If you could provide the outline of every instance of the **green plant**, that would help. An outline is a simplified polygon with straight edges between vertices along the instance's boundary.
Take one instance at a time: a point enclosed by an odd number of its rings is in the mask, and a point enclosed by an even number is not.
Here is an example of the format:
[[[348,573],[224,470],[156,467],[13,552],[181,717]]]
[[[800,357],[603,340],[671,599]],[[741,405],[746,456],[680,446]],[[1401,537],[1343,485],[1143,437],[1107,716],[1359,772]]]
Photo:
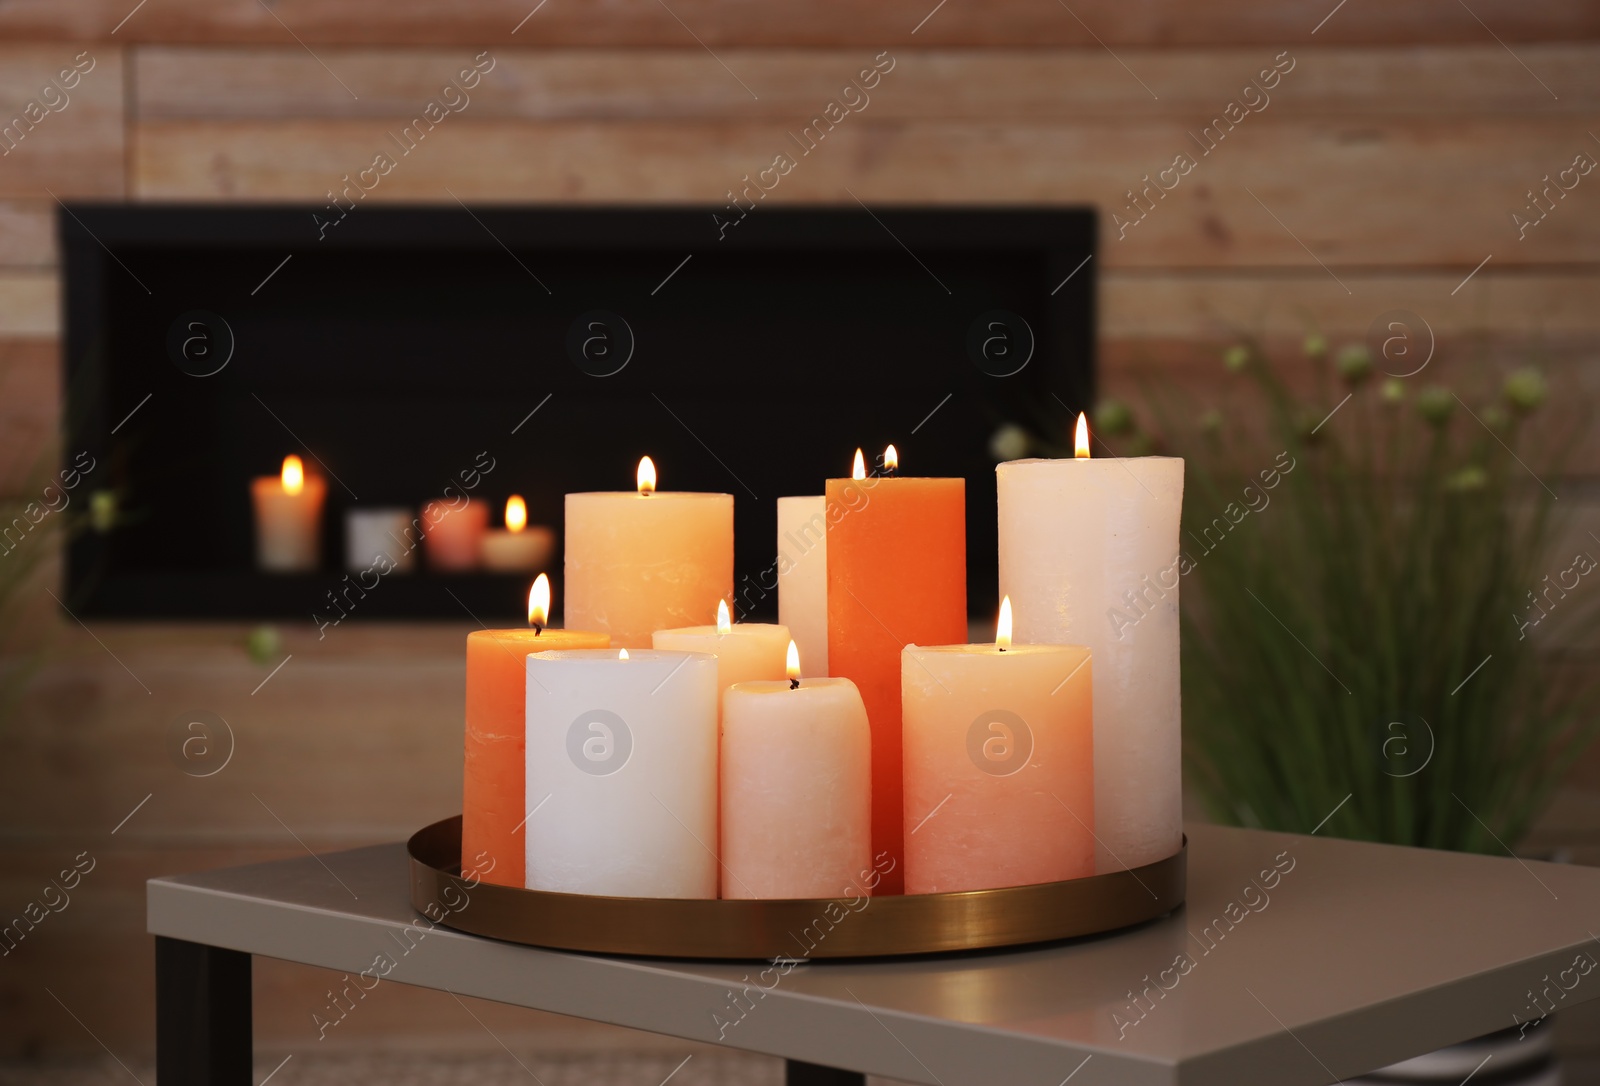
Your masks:
[[[1536,370],[1517,371],[1488,393],[1419,386],[1424,379],[1382,380],[1363,346],[1333,352],[1318,338],[1307,352],[1311,392],[1293,389],[1257,342],[1239,343],[1224,356],[1236,397],[1222,424],[1214,409],[1193,423],[1180,420],[1172,397],[1151,397],[1167,450],[1187,457],[1182,576],[1184,727],[1192,778],[1215,817],[1233,823],[1448,849],[1498,853],[1520,841],[1598,725],[1593,682],[1551,650],[1553,626],[1593,630],[1600,594],[1600,541],[1577,556],[1555,554],[1555,485],[1577,430],[1538,419],[1548,392]]]

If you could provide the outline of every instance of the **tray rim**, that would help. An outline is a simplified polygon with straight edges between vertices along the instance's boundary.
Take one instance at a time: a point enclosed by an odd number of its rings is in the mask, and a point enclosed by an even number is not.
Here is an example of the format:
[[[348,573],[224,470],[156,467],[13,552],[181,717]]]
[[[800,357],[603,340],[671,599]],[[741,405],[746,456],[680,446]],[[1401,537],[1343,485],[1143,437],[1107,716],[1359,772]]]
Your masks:
[[[1035,885],[943,893],[846,898],[737,900],[614,897],[560,893],[494,884],[460,876],[460,814],[422,827],[407,840],[411,905],[432,922],[469,934],[548,949],[645,957],[726,960],[802,960],[935,954],[1012,947],[1108,933],[1166,915],[1185,903],[1187,835],[1176,854],[1136,868]],[[794,931],[811,932],[815,926],[820,935],[808,948]]]

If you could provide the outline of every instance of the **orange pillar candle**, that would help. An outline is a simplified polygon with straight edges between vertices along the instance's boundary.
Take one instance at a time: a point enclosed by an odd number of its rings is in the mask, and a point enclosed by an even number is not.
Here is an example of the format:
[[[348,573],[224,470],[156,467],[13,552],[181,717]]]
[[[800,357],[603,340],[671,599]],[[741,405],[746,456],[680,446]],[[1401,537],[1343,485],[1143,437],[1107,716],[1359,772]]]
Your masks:
[[[875,857],[885,854],[895,863],[880,885],[883,893],[902,893],[904,884],[901,730],[901,652],[907,644],[952,644],[966,642],[965,481],[959,478],[908,478],[890,474],[867,481],[859,449],[851,479],[831,479],[826,482],[828,575],[829,667],[831,673],[854,681],[866,707],[872,738],[872,852]],[[886,471],[897,468],[892,445],[885,457]]]
[[[491,867],[481,875],[483,881],[522,888],[525,882],[525,753],[526,656],[554,649],[589,649],[610,647],[607,634],[543,628],[549,609],[549,580],[541,573],[530,594],[529,613],[530,628],[474,631],[467,637],[465,757],[463,792],[462,855],[467,866]]]

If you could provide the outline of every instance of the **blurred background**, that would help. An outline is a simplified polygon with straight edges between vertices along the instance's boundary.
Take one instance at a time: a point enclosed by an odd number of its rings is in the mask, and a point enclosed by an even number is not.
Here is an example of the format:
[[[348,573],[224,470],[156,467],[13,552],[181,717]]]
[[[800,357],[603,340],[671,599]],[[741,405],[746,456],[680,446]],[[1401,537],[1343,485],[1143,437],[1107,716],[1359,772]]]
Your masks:
[[[63,290],[56,221],[64,202],[326,205],[384,149],[399,157],[361,203],[723,206],[835,100],[842,118],[763,199],[767,205],[1096,207],[1094,385],[1101,401],[1133,405],[1158,447],[1207,462],[1206,432],[1273,435],[1270,414],[1226,392],[1272,359],[1319,419],[1349,388],[1378,403],[1385,376],[1408,373],[1393,400],[1410,412],[1427,382],[1458,390],[1488,434],[1558,432],[1571,439],[1528,474],[1484,481],[1505,509],[1560,496],[1541,574],[1570,569],[1575,551],[1599,555],[1600,443],[1587,423],[1600,345],[1600,135],[1600,9],[1579,0],[1388,3],[1229,1],[1197,9],[1167,0],[813,2],[776,8],[730,0],[421,3],[415,0],[15,0],[0,6],[0,488],[14,515],[76,450],[63,447]],[[86,852],[95,864],[71,898],[0,960],[0,1075],[118,1074],[113,1058],[146,1069],[153,1058],[153,956],[142,913],[146,877],[394,840],[459,809],[465,617],[344,625],[320,641],[312,622],[76,620],[61,608],[63,541],[96,530],[88,486],[7,554],[0,770],[0,914],[18,913],[59,868]],[[292,1050],[300,1077],[456,1073],[522,1076],[501,1041],[558,1081],[656,1081],[693,1050],[684,1079],[778,1078],[777,1064],[632,1033],[388,986],[322,1041],[311,1022],[335,976],[264,960],[256,965],[256,1035],[266,1070]],[[1540,799],[1514,844],[1525,854],[1600,864],[1600,752],[1538,762]],[[1066,442],[1067,405],[999,421],[962,397],[940,423],[989,441],[998,457],[1050,451]],[[226,767],[202,777],[171,752],[171,727],[205,712],[227,721]],[[1538,661],[1562,678],[1594,672],[1592,624],[1537,639]],[[494,65],[403,158],[393,141],[460,70]],[[1592,1009],[1560,1034],[1570,1082],[1600,1081],[1600,1019]],[[1497,638],[1526,618],[1538,578],[1496,585]],[[1425,373],[1385,364],[1393,312],[1428,356]],[[1195,816],[1284,824],[1267,800],[1222,813],[1190,789]],[[1312,366],[1350,345],[1369,351],[1318,391]],[[1504,395],[1505,374],[1537,369],[1539,395]],[[1378,817],[1329,832],[1404,839]],[[1500,454],[1483,440],[1439,479]],[[843,91],[863,69],[892,63],[870,91]],[[1106,438],[1141,439],[1112,414]],[[1247,554],[1273,562],[1265,535]]]

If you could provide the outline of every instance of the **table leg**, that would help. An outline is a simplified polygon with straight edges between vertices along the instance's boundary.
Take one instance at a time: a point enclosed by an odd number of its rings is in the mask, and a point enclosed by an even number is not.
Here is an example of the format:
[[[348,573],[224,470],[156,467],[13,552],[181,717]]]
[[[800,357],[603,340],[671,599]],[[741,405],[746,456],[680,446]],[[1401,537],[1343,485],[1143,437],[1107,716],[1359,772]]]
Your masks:
[[[785,1086],[865,1086],[865,1074],[848,1071],[792,1060],[785,1060]]]
[[[156,936],[157,1080],[164,1086],[250,1086],[252,1078],[251,955],[172,938]]]

